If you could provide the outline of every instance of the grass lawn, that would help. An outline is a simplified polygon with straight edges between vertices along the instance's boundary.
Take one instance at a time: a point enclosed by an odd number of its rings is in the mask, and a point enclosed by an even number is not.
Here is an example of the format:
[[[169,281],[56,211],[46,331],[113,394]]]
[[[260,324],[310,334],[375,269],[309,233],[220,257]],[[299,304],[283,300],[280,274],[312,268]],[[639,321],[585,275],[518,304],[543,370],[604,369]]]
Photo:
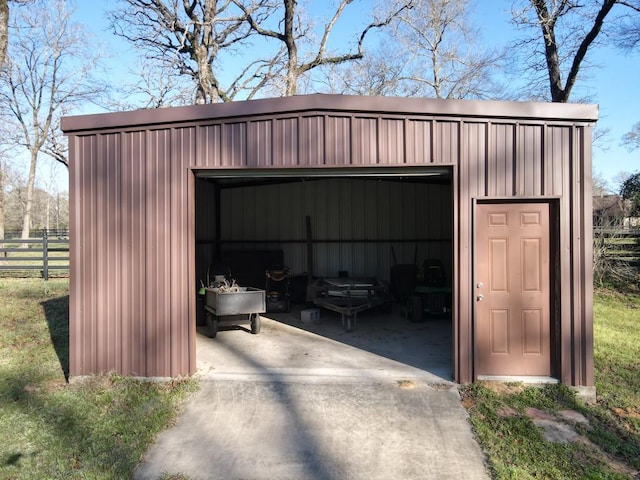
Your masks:
[[[197,386],[196,380],[178,380],[163,384],[148,382],[113,375],[92,377],[68,384],[68,280],[0,279],[0,479],[129,479],[134,468],[157,434],[175,420],[182,402]],[[595,298],[595,361],[598,402],[594,405],[586,405],[577,399],[569,389],[560,385],[538,388],[512,384],[498,386],[482,383],[461,387],[463,402],[468,409],[476,436],[487,456],[493,477],[497,479],[635,479],[640,466],[640,295],[598,291]],[[540,425],[544,423],[568,427],[570,440],[563,443],[544,439]]]
[[[562,385],[551,385],[543,388],[525,387],[520,384],[500,385],[478,383],[462,388],[463,402],[469,412],[476,436],[487,455],[494,479],[637,479],[640,468],[640,294],[623,294],[603,290],[596,292],[594,303],[594,337],[597,404],[586,405],[575,397],[572,391]],[[563,442],[550,440],[542,435],[545,425],[561,429],[569,434],[562,437]]]
[[[85,380],[67,383],[68,361],[68,279],[58,279],[47,282],[36,279],[0,279],[0,479],[119,479],[130,478],[132,471],[159,431],[165,429],[177,416],[182,400],[198,387],[195,380],[178,380],[163,384],[148,382],[112,375],[91,377]]]

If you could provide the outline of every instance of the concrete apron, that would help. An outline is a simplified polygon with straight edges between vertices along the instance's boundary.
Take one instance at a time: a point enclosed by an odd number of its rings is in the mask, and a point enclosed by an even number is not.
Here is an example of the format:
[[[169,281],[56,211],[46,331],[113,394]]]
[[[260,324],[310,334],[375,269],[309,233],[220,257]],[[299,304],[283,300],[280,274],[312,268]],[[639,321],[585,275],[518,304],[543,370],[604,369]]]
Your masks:
[[[197,359],[201,388],[187,403],[177,424],[160,435],[135,472],[135,479],[157,479],[164,474],[181,474],[190,479],[445,479],[450,478],[487,479],[483,455],[473,437],[466,412],[461,405],[456,385],[451,382],[451,325],[449,320],[434,320],[413,324],[396,315],[361,314],[355,332],[345,333],[336,314],[322,310],[320,321],[302,325],[298,310],[289,314],[272,314],[264,318],[260,335],[251,335],[245,327],[219,331],[217,339],[210,339],[199,333],[197,337]]]

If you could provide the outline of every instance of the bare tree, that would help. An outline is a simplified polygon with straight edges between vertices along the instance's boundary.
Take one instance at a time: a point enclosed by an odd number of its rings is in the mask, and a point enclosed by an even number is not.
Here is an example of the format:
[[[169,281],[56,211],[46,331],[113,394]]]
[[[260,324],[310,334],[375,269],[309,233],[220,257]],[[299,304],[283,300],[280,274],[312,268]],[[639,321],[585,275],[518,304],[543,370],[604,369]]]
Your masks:
[[[5,201],[5,162],[4,155],[0,153],[0,240],[5,239],[5,228],[4,215],[5,207],[4,209]]]
[[[347,65],[331,65],[323,67],[321,75],[316,78],[314,84],[317,90],[318,85],[323,85],[322,90],[331,93],[342,94],[381,96],[413,96],[418,95],[418,89],[413,84],[412,89],[408,89],[409,85],[400,81],[407,65],[405,56],[397,54],[398,47],[387,42],[376,49],[366,52],[363,58]]]
[[[11,159],[16,157],[15,146],[0,144],[0,240],[5,238],[6,224],[6,214],[9,210],[6,206],[6,199],[7,191],[14,182],[15,175],[12,170]],[[0,138],[10,138],[9,123],[0,112]]]
[[[9,3],[22,4],[27,4],[32,2],[32,0],[0,0],[0,65],[4,64],[9,36],[9,18],[10,14]]]
[[[5,60],[8,38],[9,7],[8,0],[0,0],[0,65],[4,64],[4,58]]]
[[[65,1],[38,4],[38,8],[20,12],[10,24],[11,35],[8,48],[7,61],[0,75],[0,103],[15,126],[14,137],[4,140],[21,146],[28,153],[29,169],[26,193],[26,204],[23,225],[23,237],[28,239],[30,232],[33,196],[39,155],[55,138],[58,118],[79,102],[95,100],[103,88],[91,77],[97,58],[92,52],[81,29],[70,21],[70,14]]]
[[[585,61],[588,52],[597,42],[607,19],[616,5],[624,2],[617,0],[517,0],[512,11],[513,22],[518,26],[537,33],[525,39],[518,45],[528,56],[527,68],[535,74],[544,71],[549,90],[549,97],[552,102],[568,102]],[[533,79],[541,80],[541,76]]]
[[[443,98],[504,98],[501,87],[496,80],[498,72],[502,70],[503,53],[483,46],[480,33],[473,25],[469,17],[470,3],[466,0],[414,0],[412,9],[401,12],[391,26],[383,32],[376,48],[368,50],[363,58],[349,65],[326,69],[323,81],[329,91],[336,93],[347,93],[367,95],[421,96]]]
[[[255,0],[241,9],[237,8],[232,0],[121,0],[123,7],[111,13],[111,23],[115,34],[126,39],[141,50],[147,59],[151,60],[164,67],[166,71],[174,70],[192,80],[195,92],[192,103],[213,103],[232,100],[233,96],[228,87],[222,85],[217,64],[220,54],[239,46],[251,35],[251,30],[244,21],[246,14],[256,15],[259,22],[269,11],[268,0]]]
[[[301,14],[297,0],[280,0],[280,8],[277,13],[282,16],[277,21],[270,23],[279,25],[278,29],[268,27],[266,22],[260,22],[246,7],[240,0],[233,0],[236,5],[242,9],[252,30],[266,39],[280,42],[282,48],[274,58],[277,62],[266,62],[270,69],[269,75],[263,72],[262,78],[282,79],[282,95],[287,96],[296,95],[301,78],[318,67],[342,64],[362,59],[364,55],[364,43],[367,36],[371,31],[388,26],[399,14],[408,9],[412,8],[413,0],[404,0],[394,3],[385,13],[374,16],[371,20],[358,34],[355,48],[342,53],[329,52],[328,43],[335,26],[352,0],[340,0],[330,17],[321,29],[321,39],[316,43],[311,41],[311,25]],[[310,45],[304,52],[300,49],[305,42]],[[274,68],[280,61],[283,62],[281,70]]]
[[[618,46],[627,51],[636,50],[640,44],[640,15],[640,0],[619,0],[619,3],[628,9],[617,19],[615,31],[616,35],[616,42]]]
[[[473,27],[468,15],[469,7],[469,0],[415,0],[413,10],[400,13],[392,41],[399,55],[403,53],[407,56],[407,67],[401,81],[419,86],[419,95],[440,98],[492,98],[498,96],[494,78],[496,70],[500,69],[501,53],[487,48],[483,45],[479,30]]]
[[[161,64],[147,60],[142,63],[141,70],[137,72],[131,71],[131,78],[137,79],[135,83],[123,86],[121,96],[117,97],[117,102],[113,105],[116,110],[130,109],[133,104],[141,108],[160,108],[168,106],[179,106],[193,104],[196,96],[196,86],[191,82],[184,82],[184,77],[173,70],[167,68]]]
[[[633,126],[631,130],[624,135],[622,139],[623,143],[627,147],[630,152],[640,147],[640,121]]]
[[[612,189],[607,181],[600,172],[593,171],[592,174],[593,196],[600,196],[600,197],[611,194]]]

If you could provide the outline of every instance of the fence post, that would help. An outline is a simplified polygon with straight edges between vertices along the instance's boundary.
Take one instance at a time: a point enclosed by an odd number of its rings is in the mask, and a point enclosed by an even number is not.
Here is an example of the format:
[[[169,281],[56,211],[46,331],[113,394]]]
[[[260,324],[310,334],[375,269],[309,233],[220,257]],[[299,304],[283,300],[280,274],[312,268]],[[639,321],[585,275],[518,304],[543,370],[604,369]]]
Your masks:
[[[48,279],[48,233],[46,229],[43,230],[42,238],[43,260],[43,277],[46,282]]]

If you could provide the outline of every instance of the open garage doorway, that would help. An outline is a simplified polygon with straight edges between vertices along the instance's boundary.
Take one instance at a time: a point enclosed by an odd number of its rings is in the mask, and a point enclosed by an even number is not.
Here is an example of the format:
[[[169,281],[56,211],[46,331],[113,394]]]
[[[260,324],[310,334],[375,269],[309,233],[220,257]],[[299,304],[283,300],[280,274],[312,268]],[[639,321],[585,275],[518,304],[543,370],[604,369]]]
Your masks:
[[[254,336],[245,321],[229,322],[214,339],[208,338],[202,296],[197,305],[196,364],[214,369],[262,366],[272,370],[297,368],[348,369],[352,358],[349,347],[363,351],[371,369],[384,369],[393,362],[424,371],[444,380],[452,380],[453,284],[453,176],[451,167],[426,167],[415,167],[207,170],[195,171],[195,268],[197,285],[210,285],[217,274],[226,273],[241,286],[270,290],[266,270],[287,266],[286,290],[288,305],[262,314],[262,332]],[[384,289],[386,301],[358,312],[353,328],[346,329],[340,312],[319,305],[310,286],[323,279],[372,279]]]

